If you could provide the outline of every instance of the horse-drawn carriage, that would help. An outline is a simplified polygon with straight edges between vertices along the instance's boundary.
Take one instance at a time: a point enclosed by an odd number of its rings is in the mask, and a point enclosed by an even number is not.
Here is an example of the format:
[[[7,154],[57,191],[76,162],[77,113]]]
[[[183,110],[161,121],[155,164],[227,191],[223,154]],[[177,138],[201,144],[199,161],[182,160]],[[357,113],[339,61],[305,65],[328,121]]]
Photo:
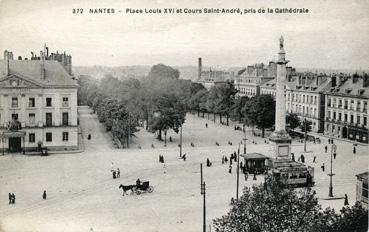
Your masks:
[[[152,185],[151,187],[149,184],[149,181],[144,181],[143,183],[136,187],[135,192],[135,193],[139,195],[140,194],[145,192],[152,193],[154,189]]]
[[[131,193],[137,193],[135,194],[139,195],[146,192],[151,193],[154,191],[154,187],[149,185],[149,181],[145,181],[137,185],[128,185],[126,186],[121,184],[119,187],[120,189],[121,187],[123,191],[123,195],[127,194],[126,191],[131,190]]]

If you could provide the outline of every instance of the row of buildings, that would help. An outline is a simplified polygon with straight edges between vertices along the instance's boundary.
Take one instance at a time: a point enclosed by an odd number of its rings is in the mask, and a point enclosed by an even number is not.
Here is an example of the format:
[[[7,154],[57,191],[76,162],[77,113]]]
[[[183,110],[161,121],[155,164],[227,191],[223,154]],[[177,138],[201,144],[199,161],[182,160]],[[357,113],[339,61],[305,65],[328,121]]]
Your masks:
[[[64,53],[52,53],[49,55],[48,48],[45,46],[39,57],[32,53],[32,57],[22,59],[21,55],[15,60],[11,51],[4,51],[4,59],[0,61],[0,151],[7,152],[35,151],[43,147],[60,150],[71,149],[77,149],[78,145],[77,95],[78,85],[72,74],[72,69],[71,56]]]
[[[312,130],[315,132],[338,138],[353,140],[364,143],[368,143],[368,123],[367,119],[368,115],[369,85],[369,75],[360,76],[356,74],[352,75],[338,74],[331,75],[307,73],[302,73],[291,77],[287,80],[285,92],[286,98],[286,112],[297,114],[301,120],[308,120],[312,122]],[[269,94],[275,97],[275,79],[260,85],[260,94]]]
[[[341,73],[328,75],[309,72],[299,73],[292,67],[286,67],[287,74],[285,91],[287,112],[297,114],[301,120],[308,120],[312,122],[312,131],[334,137],[347,139],[365,143],[368,143],[368,114],[369,80],[367,74],[361,75],[349,75]],[[201,57],[199,59],[199,69],[198,82],[203,84],[208,90],[212,86],[230,80],[234,82],[235,87],[238,91],[239,96],[253,97],[262,94],[268,94],[275,97],[277,64],[272,61],[267,65],[262,63],[248,66],[237,73],[238,74],[222,71],[222,75],[207,78],[210,71],[202,71]]]

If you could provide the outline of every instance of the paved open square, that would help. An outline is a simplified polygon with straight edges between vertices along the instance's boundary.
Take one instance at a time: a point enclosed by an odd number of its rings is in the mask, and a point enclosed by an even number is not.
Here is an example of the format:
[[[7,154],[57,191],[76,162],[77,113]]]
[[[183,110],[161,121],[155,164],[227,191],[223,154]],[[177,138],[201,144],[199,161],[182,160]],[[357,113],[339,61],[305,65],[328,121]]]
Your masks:
[[[171,136],[173,141],[164,148],[164,142],[156,140],[154,135],[141,128],[129,149],[115,149],[110,137],[91,110],[86,107],[79,107],[80,122],[84,139],[85,151],[80,153],[62,154],[54,154],[46,157],[11,154],[0,157],[0,231],[131,231],[133,227],[137,231],[200,231],[202,224],[202,197],[200,193],[200,163],[204,163],[204,178],[206,182],[207,204],[207,221],[210,225],[212,220],[225,214],[229,209],[230,199],[236,195],[236,167],[233,163],[232,175],[228,173],[228,165],[222,165],[221,157],[237,150],[238,146],[244,135],[241,131],[235,131],[232,126],[224,126],[193,114],[188,114],[183,129],[183,151],[187,157],[186,162],[179,158],[179,135],[168,131],[167,137]],[[333,161],[333,172],[337,175],[333,176],[334,196],[341,197],[347,193],[350,204],[355,202],[356,179],[355,174],[366,171],[368,166],[368,146],[358,145],[356,154],[352,153],[353,144],[336,140],[337,148],[337,157]],[[324,147],[327,143],[327,138],[322,138],[322,144],[308,143],[308,152],[304,153],[307,164],[315,168],[315,189],[323,207],[333,207],[339,210],[343,205],[343,199],[335,200],[323,200],[328,196],[330,152],[324,153]],[[121,184],[134,184],[137,178],[149,181],[154,188],[152,193],[122,195],[122,190],[117,187]],[[272,145],[265,143],[261,137],[252,137],[251,129],[247,129],[247,152],[258,152],[269,156],[273,154]],[[250,177],[247,181],[240,175],[240,186],[250,186],[263,181],[263,175],[258,175],[256,181]],[[296,157],[303,153],[303,144],[293,140],[292,151]],[[121,170],[120,178],[113,179],[111,172],[112,164]],[[14,192],[16,196],[16,204],[8,205],[8,192]],[[213,167],[205,167],[207,157],[213,162]],[[165,165],[157,161],[160,154],[165,157]],[[46,201],[42,199],[43,190],[47,191],[48,197]],[[325,162],[325,173],[319,167]],[[91,140],[87,140],[87,133],[92,135]],[[232,142],[233,146],[227,145],[228,141]],[[316,163],[311,162],[316,155]],[[189,146],[192,141],[196,147]],[[216,141],[221,146],[215,146]],[[208,129],[204,126],[208,122]]]

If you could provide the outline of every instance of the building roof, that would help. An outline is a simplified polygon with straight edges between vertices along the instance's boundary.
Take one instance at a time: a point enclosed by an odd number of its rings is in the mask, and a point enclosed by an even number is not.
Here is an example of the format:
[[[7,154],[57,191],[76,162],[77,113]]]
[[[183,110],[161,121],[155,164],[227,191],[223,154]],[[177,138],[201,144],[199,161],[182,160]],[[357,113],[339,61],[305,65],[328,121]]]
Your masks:
[[[329,78],[319,77],[320,81],[319,85],[316,85],[316,82],[312,80],[307,81],[306,85],[300,85],[298,82],[298,76],[293,76],[290,81],[286,81],[286,89],[289,89],[293,91],[312,92],[322,92],[330,88],[331,84]],[[261,88],[270,88],[275,89],[276,87],[276,79],[273,79],[261,85]],[[315,76],[311,78],[317,78],[317,76]]]
[[[368,172],[363,172],[365,173],[361,173],[356,175],[357,177],[358,178],[366,180],[368,180],[369,174]]]
[[[352,77],[351,77],[346,80],[343,81],[339,86],[328,88],[325,92],[325,94],[330,95],[336,95],[352,97],[359,97],[368,99],[369,97],[369,86],[364,87],[364,80],[363,78],[359,78],[354,82]]]
[[[240,155],[246,159],[268,159],[270,158],[262,154],[258,153],[249,153],[245,154],[242,154]]]
[[[25,80],[31,81],[40,85],[44,87],[78,87],[77,81],[70,76],[63,66],[59,62],[50,60],[44,60],[45,74],[45,78],[42,78],[42,60],[9,60],[9,75],[7,75],[7,65],[5,60],[0,60],[0,82],[10,76],[16,76]]]

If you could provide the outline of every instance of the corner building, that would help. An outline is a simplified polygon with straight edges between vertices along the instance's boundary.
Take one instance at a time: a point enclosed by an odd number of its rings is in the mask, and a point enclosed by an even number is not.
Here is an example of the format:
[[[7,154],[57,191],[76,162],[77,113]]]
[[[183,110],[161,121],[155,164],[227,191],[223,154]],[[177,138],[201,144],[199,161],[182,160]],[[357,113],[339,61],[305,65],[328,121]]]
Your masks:
[[[368,76],[361,76],[354,75],[347,77],[338,77],[334,79],[332,87],[325,92],[325,107],[326,113],[325,134],[333,137],[347,139],[354,141],[365,143],[368,143],[368,136],[369,132],[368,123],[368,119],[369,81]]]
[[[0,60],[0,149],[3,153],[8,152],[36,151],[40,147],[46,147],[51,150],[72,150],[78,148],[77,95],[78,84],[71,74],[71,61],[66,65],[46,53],[41,52],[40,58],[32,55],[32,59],[23,59],[19,56],[18,60],[14,60],[12,52],[4,51],[4,60]],[[14,122],[17,126],[14,130]]]

